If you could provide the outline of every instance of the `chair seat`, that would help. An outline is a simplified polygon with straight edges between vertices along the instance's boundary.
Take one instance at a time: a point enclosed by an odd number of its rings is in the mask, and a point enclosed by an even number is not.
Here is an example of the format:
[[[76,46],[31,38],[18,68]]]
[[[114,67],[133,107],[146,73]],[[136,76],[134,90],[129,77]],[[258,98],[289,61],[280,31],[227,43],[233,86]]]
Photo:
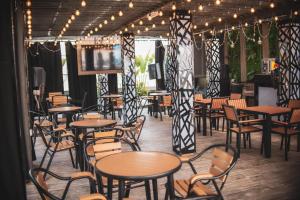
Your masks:
[[[80,198],[78,199],[83,200],[106,200],[106,197],[98,193],[94,193],[96,194],[92,194],[80,196]]]
[[[189,180],[185,180],[184,179],[180,180],[175,180],[174,183],[174,188],[177,193],[183,198],[186,198],[188,195]],[[194,186],[191,191],[196,195],[199,196],[207,196],[209,195],[211,196],[218,195],[212,191],[208,186],[204,185],[198,181]]]
[[[238,127],[230,128],[231,131],[238,133],[241,132],[239,133],[244,133],[257,132],[261,131],[261,129],[257,127],[253,126],[243,126],[242,125],[241,130],[240,132]]]
[[[54,123],[48,120],[42,120],[42,122],[38,121],[40,120],[36,120],[35,119],[34,124],[39,125],[42,127],[51,127],[53,124]]]
[[[59,151],[60,151],[73,148],[74,146],[74,145],[73,141],[67,140],[63,140],[65,141],[60,141],[58,145],[56,150]],[[55,147],[57,144],[58,143],[52,143],[51,142],[50,147],[51,145],[50,150],[54,151]]]
[[[277,128],[272,128],[271,130],[272,132],[277,133],[283,135],[285,134],[285,128],[283,127],[275,127]],[[300,133],[300,130],[297,130],[293,128],[288,128],[287,130],[287,134],[290,135],[297,135],[295,134]]]

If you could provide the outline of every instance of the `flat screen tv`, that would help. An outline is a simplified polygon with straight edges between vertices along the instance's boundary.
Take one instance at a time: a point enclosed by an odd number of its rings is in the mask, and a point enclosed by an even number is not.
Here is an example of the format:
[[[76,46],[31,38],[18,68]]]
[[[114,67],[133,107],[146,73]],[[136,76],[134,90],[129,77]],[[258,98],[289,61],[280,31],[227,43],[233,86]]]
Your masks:
[[[94,43],[88,43],[86,42],[81,44],[77,44],[77,53],[78,71],[78,75],[84,75],[101,74],[106,73],[104,74],[121,73],[122,71],[121,44],[97,45],[92,44]]]

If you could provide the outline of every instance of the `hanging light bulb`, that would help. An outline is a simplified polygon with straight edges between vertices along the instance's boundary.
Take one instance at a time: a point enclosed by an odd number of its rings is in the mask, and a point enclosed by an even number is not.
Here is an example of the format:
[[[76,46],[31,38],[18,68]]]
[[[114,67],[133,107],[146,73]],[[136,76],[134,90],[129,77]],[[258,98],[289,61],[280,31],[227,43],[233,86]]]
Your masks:
[[[169,36],[169,33],[166,33],[167,36]]]
[[[31,0],[27,0],[26,2],[26,6],[29,7],[31,6]]]
[[[149,14],[147,17],[147,18],[150,22],[152,19],[151,15]]]
[[[139,25],[143,25],[143,21],[141,19],[139,22]]]
[[[235,47],[235,44],[232,42],[231,41],[230,47],[233,48]]]
[[[68,28],[69,28],[69,24],[66,24],[65,27]]]
[[[27,15],[31,15],[31,10],[28,10],[26,11]]]
[[[99,28],[102,28],[103,26],[101,22],[99,25]]]
[[[154,24],[153,23],[152,28],[155,28],[157,26]]]
[[[112,15],[111,18],[112,21],[116,20],[115,19],[114,15]]]
[[[176,9],[176,4],[174,2],[172,5],[172,10],[175,11]]]
[[[81,1],[81,6],[84,7],[86,6],[86,1],[84,0]]]
[[[90,37],[90,33],[88,33],[87,36]]]
[[[248,27],[248,23],[246,21],[245,23],[245,27]]]
[[[128,30],[127,26],[124,30],[126,33]]]
[[[161,9],[159,12],[159,15],[160,17],[163,16],[163,13]]]
[[[80,11],[78,10],[76,10],[75,13],[76,16],[79,16],[80,15]]]
[[[104,24],[108,24],[108,21],[106,20],[104,20]]]
[[[193,28],[196,29],[197,29],[197,25],[194,25]]]
[[[29,39],[30,40],[32,40],[32,36],[30,34]]]
[[[278,17],[276,15],[274,18],[275,21],[278,21]]]
[[[262,21],[260,18],[258,21],[261,25]]]
[[[71,24],[72,22],[72,20],[70,19],[68,19],[68,24]]]
[[[63,29],[63,32],[67,31],[66,30],[65,26]]]
[[[93,34],[93,30],[90,30],[90,34]]]
[[[124,32],[120,31],[119,34],[122,34]]]
[[[272,1],[270,4],[270,8],[274,8],[275,6],[275,5]]]
[[[75,15],[73,13],[71,16],[71,20],[75,20]]]
[[[235,30],[235,26],[232,26],[231,29],[234,30]]]
[[[205,22],[205,26],[207,27],[209,25],[208,22]]]
[[[250,10],[251,13],[255,13],[255,8],[252,7]]]
[[[161,24],[164,25],[165,23],[164,19],[163,21],[162,19]]]
[[[192,0],[187,0],[188,3],[192,2],[190,1]]]
[[[260,46],[262,43],[262,41],[260,37],[259,36],[258,43]]]
[[[118,15],[121,16],[123,16],[123,12],[121,11],[119,11]]]
[[[29,20],[28,19],[27,24],[31,25],[31,21]]]
[[[216,0],[215,4],[218,5],[222,4],[221,3],[221,1],[220,0]]]
[[[32,28],[32,25],[30,24],[29,23],[28,28]]]
[[[218,22],[222,22],[222,18],[220,16],[218,19]]]
[[[199,12],[200,11],[203,11],[203,6],[200,4],[198,7]]]
[[[131,24],[131,27],[134,28],[136,26],[133,24]]]
[[[96,33],[98,30],[98,28],[96,26],[95,29],[94,29]]]
[[[30,15],[27,17],[30,21],[32,18],[32,16]]]
[[[137,30],[137,33],[140,34],[140,30]]]
[[[235,13],[234,12],[233,18],[237,19],[235,18],[237,18],[237,14]]]
[[[134,5],[133,4],[132,0],[130,0],[129,4],[129,8],[133,8]]]
[[[149,29],[147,26],[145,29],[146,33]]]
[[[298,15],[298,11],[294,11],[294,15],[297,16]]]

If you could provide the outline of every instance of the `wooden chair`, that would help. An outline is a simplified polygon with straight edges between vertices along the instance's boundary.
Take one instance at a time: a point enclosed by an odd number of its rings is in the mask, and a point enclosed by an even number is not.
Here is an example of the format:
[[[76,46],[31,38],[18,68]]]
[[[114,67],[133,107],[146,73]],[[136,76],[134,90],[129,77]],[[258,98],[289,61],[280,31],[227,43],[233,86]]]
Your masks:
[[[89,165],[88,168],[93,174],[96,174],[94,170],[95,170],[95,165],[98,160],[106,156],[122,152],[131,151],[138,151],[138,148],[136,146],[126,139],[118,136],[111,136],[115,134],[115,133],[110,131],[107,131],[103,132],[97,133],[100,134],[93,139],[91,139],[85,144],[84,153],[85,159],[87,164]],[[106,177],[102,177],[98,175],[97,174],[98,191],[102,194],[104,194],[104,189],[107,188],[108,183]],[[128,197],[129,196],[129,192],[131,188],[135,188],[132,184],[137,182],[126,182],[126,196]],[[117,188],[118,186],[118,181],[113,181],[113,188]],[[135,187],[139,187],[142,185],[139,185]]]
[[[70,132],[68,132],[63,129],[58,128],[60,129],[49,130],[44,128],[37,124],[36,125],[37,129],[39,133],[46,148],[46,149],[42,158],[39,168],[42,168],[44,162],[47,155],[47,153],[50,157],[47,165],[46,170],[49,171],[51,163],[52,163],[54,156],[57,152],[68,151],[69,151],[70,156],[73,167],[75,167],[72,151],[75,147],[74,143],[75,139],[74,135]],[[46,176],[46,172],[45,175],[43,176]]]
[[[116,98],[114,102],[113,108],[113,112],[117,111],[118,112],[118,116],[120,120],[122,117],[123,102],[123,98],[121,97],[117,98]],[[116,113],[113,113],[113,117],[115,114]]]
[[[299,130],[300,122],[300,108],[293,108],[291,113],[287,122],[277,121],[273,120],[273,125],[275,126],[271,129],[272,133],[280,134],[283,138],[283,140],[281,140],[281,150],[284,142],[285,158],[285,160],[288,160],[288,152],[290,148],[290,142],[291,136],[296,135],[297,135],[297,150],[299,153],[300,149],[300,128]]]
[[[236,145],[237,147],[238,155],[240,155],[241,137],[242,134],[244,137],[244,146],[246,146],[246,136],[249,137],[249,146],[251,149],[251,138],[250,133],[259,132],[263,131],[262,130],[262,129],[252,125],[257,125],[262,123],[264,121],[261,119],[245,120],[241,121],[238,116],[236,108],[232,106],[227,105],[223,105],[223,107],[225,114],[227,122],[227,129],[226,144],[229,144],[229,137],[230,139],[232,133],[230,132],[235,132],[237,135]],[[231,127],[231,125],[236,125],[235,127]]]
[[[29,170],[29,176],[31,180],[36,187],[41,197],[41,199],[46,200],[50,199],[53,200],[62,200],[66,199],[67,195],[68,192],[70,187],[73,182],[78,180],[87,179],[89,182],[90,188],[90,192],[91,194],[79,197],[80,200],[106,200],[106,197],[100,194],[96,194],[96,184],[92,174],[89,172],[76,172],[71,174],[71,176],[67,177],[63,177],[56,174],[43,168],[34,168]],[[61,181],[65,181],[66,182],[66,186],[64,191],[61,197],[59,197],[49,192],[49,189],[44,177],[43,178],[43,173],[48,174],[54,178]]]
[[[159,106],[163,108],[164,112],[165,115],[166,113],[166,109],[169,116],[170,114],[170,110],[172,107],[172,99],[171,95],[167,95],[162,97],[162,101]]]
[[[227,104],[234,107],[238,110],[238,109],[242,109],[247,107],[247,103],[245,99],[235,99],[233,100],[229,100],[228,99]],[[247,114],[240,112],[238,112],[239,116],[238,114],[239,118],[246,119],[250,119],[248,118],[254,115]]]
[[[53,107],[57,107],[65,105],[69,105],[68,102],[68,96],[64,95],[54,95],[56,96],[52,96],[52,105]]]
[[[230,100],[242,99],[240,98],[242,98],[242,94],[240,93],[231,93],[230,96]]]
[[[218,130],[219,130],[219,119],[222,118],[223,120],[222,132],[223,130],[224,132],[224,114],[222,110],[222,105],[227,103],[228,98],[212,98],[211,105],[210,103],[210,108],[208,110],[208,117],[210,121],[210,135],[212,135],[213,120],[214,121],[215,119],[215,129]]]
[[[62,92],[49,92],[48,95],[49,99],[52,99],[53,96],[62,95]]]
[[[201,101],[203,98],[203,94],[202,93],[198,93],[194,95],[194,100],[197,101]]]
[[[194,174],[187,179],[174,180],[174,188],[176,192],[176,199],[224,199],[221,192],[231,171],[237,163],[238,157],[236,150],[232,146],[228,146],[224,144],[217,144],[208,147],[201,152],[190,158],[186,156],[182,156],[181,159],[182,162],[188,164],[191,168]],[[203,173],[198,173],[194,167],[193,162],[205,155],[207,156],[210,152],[211,158],[211,164],[207,172]],[[165,199],[167,199],[168,190],[167,190]],[[229,148],[230,152],[227,152]]]
[[[288,103],[288,108],[292,108],[290,109],[296,108],[300,108],[300,99],[290,99]]]

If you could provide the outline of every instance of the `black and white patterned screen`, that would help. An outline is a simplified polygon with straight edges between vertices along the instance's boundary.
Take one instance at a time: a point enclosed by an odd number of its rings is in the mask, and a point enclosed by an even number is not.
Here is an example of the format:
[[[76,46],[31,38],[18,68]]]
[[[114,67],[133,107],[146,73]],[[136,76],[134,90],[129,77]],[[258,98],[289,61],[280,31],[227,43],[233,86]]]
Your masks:
[[[218,39],[208,39],[205,41],[206,59],[206,63],[208,79],[207,94],[205,94],[209,97],[216,97],[220,96],[220,72],[221,68],[220,57],[220,43]]]
[[[280,80],[278,92],[278,103],[281,105],[287,105],[289,99],[300,99],[300,22],[287,21],[278,25],[279,37],[278,36],[279,41],[280,63],[279,72],[280,70]]]
[[[100,74],[98,77],[99,89],[100,87],[99,95],[100,103],[99,101],[101,111],[105,111],[104,105],[105,106],[104,98],[100,98],[104,95],[108,95],[109,91],[108,93],[108,81],[107,74]]]
[[[122,37],[122,49],[123,71],[123,76],[122,80],[123,88],[123,116],[124,124],[126,124],[131,121],[136,119],[137,115],[137,98],[136,85],[135,64],[135,47],[134,36],[133,34],[125,33]]]
[[[173,146],[173,150],[178,153],[185,153],[194,152],[196,148],[195,145],[195,133],[193,121],[193,115],[191,112],[193,105],[193,93],[194,89],[193,85],[194,65],[194,49],[192,39],[192,35],[191,28],[192,30],[191,15],[184,11],[176,11],[176,14],[171,21],[170,26],[171,37],[170,38],[170,53],[171,63],[170,67],[172,83],[172,99],[173,103],[172,112],[173,118],[172,122]]]

